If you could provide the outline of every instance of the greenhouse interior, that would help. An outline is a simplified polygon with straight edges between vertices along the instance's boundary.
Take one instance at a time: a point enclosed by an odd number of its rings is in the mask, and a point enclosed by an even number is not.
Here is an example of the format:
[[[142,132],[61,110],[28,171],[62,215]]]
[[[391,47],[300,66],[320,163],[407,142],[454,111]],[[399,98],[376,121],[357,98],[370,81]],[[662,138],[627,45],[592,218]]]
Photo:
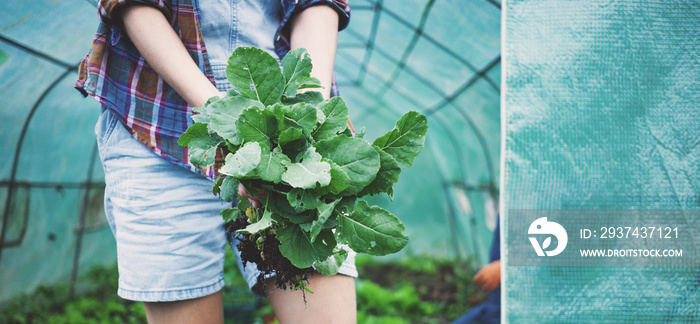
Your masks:
[[[400,252],[381,257],[357,254],[359,276],[356,280],[357,323],[469,323],[462,316],[495,298],[473,281],[479,270],[491,263],[494,243],[502,255],[495,321],[515,323],[700,323],[700,183],[700,109],[700,4],[692,1],[637,1],[417,0],[352,0],[350,24],[339,32],[334,74],[339,92],[349,108],[349,118],[356,129],[364,129],[366,139],[376,139],[391,130],[401,115],[413,110],[425,115],[429,126],[423,150],[394,186],[393,199],[383,194],[365,199],[391,212],[404,223],[409,242]],[[0,150],[5,161],[0,168],[0,323],[145,323],[143,305],[117,297],[117,249],[104,209],[105,178],[96,143],[95,126],[101,111],[100,102],[82,96],[74,87],[81,61],[89,51],[99,23],[97,0],[3,1],[0,13],[0,123]],[[657,258],[641,265],[577,260],[570,254],[557,265],[544,258],[528,261],[515,252],[523,245],[534,255],[530,240],[515,241],[535,219],[522,210],[560,211],[549,215],[568,229],[569,254],[575,245],[585,243],[569,210],[615,210],[621,213],[598,215],[594,226],[667,226],[677,228],[681,239],[659,243],[683,248],[684,258]],[[275,323],[275,314],[268,300],[251,294],[228,248],[225,264],[224,310],[226,323]],[[653,213],[628,215],[629,210],[677,210],[680,214]],[[557,236],[557,246],[568,244]],[[618,220],[629,217],[627,225]]]

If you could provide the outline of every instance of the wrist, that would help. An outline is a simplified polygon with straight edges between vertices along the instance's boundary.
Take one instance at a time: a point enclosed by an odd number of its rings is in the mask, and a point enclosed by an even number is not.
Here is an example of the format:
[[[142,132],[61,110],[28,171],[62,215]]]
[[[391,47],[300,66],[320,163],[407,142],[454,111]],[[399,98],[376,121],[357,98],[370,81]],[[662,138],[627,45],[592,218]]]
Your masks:
[[[203,91],[197,92],[196,98],[194,98],[190,101],[188,100],[189,104],[194,107],[203,107],[210,98],[215,97],[222,97],[225,95],[220,92],[212,84],[212,86]]]

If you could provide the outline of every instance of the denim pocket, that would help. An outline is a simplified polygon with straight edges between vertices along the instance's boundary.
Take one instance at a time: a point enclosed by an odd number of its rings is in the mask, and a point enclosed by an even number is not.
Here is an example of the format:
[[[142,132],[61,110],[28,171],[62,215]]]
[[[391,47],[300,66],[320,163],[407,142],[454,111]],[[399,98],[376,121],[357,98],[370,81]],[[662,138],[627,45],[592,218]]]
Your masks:
[[[99,117],[95,127],[95,132],[99,146],[103,146],[107,142],[111,135],[115,127],[119,121],[117,117],[108,109],[104,109]]]

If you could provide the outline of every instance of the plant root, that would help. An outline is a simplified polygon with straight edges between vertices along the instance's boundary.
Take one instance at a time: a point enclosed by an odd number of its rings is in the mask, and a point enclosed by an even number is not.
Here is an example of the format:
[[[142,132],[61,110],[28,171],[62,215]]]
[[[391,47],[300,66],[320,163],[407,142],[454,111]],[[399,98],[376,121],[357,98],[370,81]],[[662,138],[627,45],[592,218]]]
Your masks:
[[[275,276],[275,286],[284,290],[288,289],[293,290],[301,289],[305,300],[305,294],[309,289],[305,286],[309,281],[309,276],[316,271],[311,267],[301,269],[295,266],[285,257],[280,253],[279,248],[280,242],[276,239],[275,235],[269,235],[265,237],[260,245],[262,249],[261,251],[258,247],[259,234],[252,235],[237,233],[235,234],[239,241],[237,247],[240,252],[240,256],[245,267],[249,263],[254,263],[260,272],[258,279],[258,283],[263,290],[266,288],[265,277]],[[234,233],[238,230],[244,228],[249,224],[246,218],[240,218],[240,219],[226,223],[226,229],[227,233]]]

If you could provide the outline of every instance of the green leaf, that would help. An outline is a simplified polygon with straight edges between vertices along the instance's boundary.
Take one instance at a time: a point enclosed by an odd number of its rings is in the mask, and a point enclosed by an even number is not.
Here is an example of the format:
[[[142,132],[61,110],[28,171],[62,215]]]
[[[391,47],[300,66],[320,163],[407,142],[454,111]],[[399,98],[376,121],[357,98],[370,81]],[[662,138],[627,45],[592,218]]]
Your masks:
[[[312,243],[308,233],[302,230],[298,224],[277,229],[277,237],[280,242],[279,250],[281,254],[291,261],[294,266],[302,269],[310,267],[318,260],[325,260],[332,255],[333,251],[337,244],[334,234],[331,230],[323,230],[318,236],[315,242]]]
[[[261,148],[259,143],[255,142],[248,142],[235,153],[230,153],[226,156],[224,164],[220,169],[220,173],[236,177],[244,177],[249,176],[251,172],[255,169],[260,162],[261,156]]]
[[[287,106],[286,104],[278,103],[270,107],[267,108],[272,111],[278,120],[279,128],[282,130],[286,130],[291,128],[295,128],[301,130],[304,128],[292,119],[287,117],[290,112],[292,105]]]
[[[285,82],[285,87],[284,94],[288,97],[294,97],[300,86],[296,81],[299,77],[309,77],[312,67],[311,59],[306,50],[302,48],[298,48],[289,51],[282,60],[282,65]]]
[[[316,152],[315,148],[311,147],[306,152],[301,162],[292,164],[288,167],[286,172],[282,176],[282,180],[291,186],[297,188],[314,188],[317,183],[323,186],[329,185],[331,178],[330,171],[331,167],[328,163],[321,161],[322,157]]]
[[[349,215],[355,209],[355,205],[357,198],[353,196],[348,196],[346,197],[342,197],[341,201],[336,206],[334,210],[335,213]]]
[[[207,135],[191,139],[188,144],[188,154],[190,162],[194,165],[200,168],[205,168],[214,164],[217,150],[219,145],[224,142],[220,139],[215,139]]]
[[[209,136],[206,124],[200,123],[195,123],[190,126],[187,129],[179,138],[177,142],[179,146],[187,146],[192,139],[205,136]]]
[[[340,194],[348,196],[356,194],[361,191],[364,187],[373,181],[380,168],[380,160],[379,153],[368,143],[361,139],[353,138],[342,136],[338,136],[330,139],[320,141],[315,144],[316,149],[324,158],[332,160],[344,171],[346,172],[350,179],[349,186]]]
[[[242,217],[244,217],[241,213],[240,209],[236,208],[229,208],[221,210],[220,214],[222,217],[225,223],[230,221],[234,221]]]
[[[385,191],[393,201],[393,185],[398,181],[401,170],[401,168],[395,159],[389,154],[385,152],[378,147],[374,146],[375,150],[380,154],[380,169],[377,174],[377,177],[358,194],[357,196],[376,195]]]
[[[242,143],[238,137],[236,123],[242,111],[249,108],[254,107],[265,108],[260,102],[240,96],[234,97],[227,97],[212,103],[212,104],[207,107],[207,112],[210,120],[209,129],[217,133],[217,134],[233,144],[238,145]]]
[[[308,210],[314,209],[321,203],[318,196],[306,190],[298,188],[292,188],[287,194],[287,199],[291,206],[299,213]]]
[[[286,194],[281,194],[277,192],[272,191],[268,191],[268,194],[266,198],[263,198],[268,209],[270,209],[274,214],[278,214],[287,219],[289,215],[293,215],[297,213],[295,209],[288,202]]]
[[[326,203],[322,202],[317,206],[318,214],[318,219],[312,222],[312,225],[309,231],[310,235],[311,242],[314,242],[317,236],[323,228],[325,223],[329,218],[333,212],[335,206],[342,200],[339,198],[334,201],[330,203]]]
[[[257,180],[258,179],[250,178],[246,178],[242,177],[238,179],[240,183],[240,187],[241,186],[252,196],[254,196],[260,193],[261,193],[262,189],[258,187],[259,182],[255,180]]]
[[[364,126],[354,133],[353,137],[360,138],[364,138],[366,130],[365,126]]]
[[[221,185],[223,182],[224,175],[219,174],[215,180],[212,189],[212,193],[215,195],[219,194],[221,190]]]
[[[216,135],[209,134],[206,124],[198,123],[194,123],[179,137],[178,142],[179,145],[188,147],[188,155],[191,163],[200,168],[205,168],[214,164],[217,148],[223,143],[223,139]]]
[[[262,110],[256,107],[252,107],[243,111],[242,111],[239,117],[236,121],[236,125],[238,132],[238,138],[245,142],[251,142],[253,141],[270,146],[272,137],[274,137],[278,129],[277,120],[272,111],[266,109]]]
[[[205,104],[204,107],[193,107],[192,110],[193,114],[190,118],[196,123],[210,124],[209,123],[210,121],[206,107],[212,104],[212,103],[222,99],[221,97],[215,96],[210,98],[209,98]]]
[[[237,203],[235,208],[242,212],[248,209],[253,207],[251,203],[248,199],[237,199]]]
[[[399,164],[405,168],[411,166],[415,157],[423,150],[428,125],[426,117],[417,112],[412,111],[403,115],[397,122],[395,128],[386,134],[376,139],[373,144],[377,146],[394,157]]]
[[[308,91],[298,94],[294,97],[283,97],[282,103],[286,105],[291,105],[296,103],[303,102],[310,104],[315,105],[324,101],[323,95],[319,92],[315,91]]]
[[[250,224],[245,228],[237,231],[239,233],[248,234],[252,234],[259,233],[264,230],[267,229],[273,225],[272,212],[266,208],[260,220],[254,223]]]
[[[224,97],[218,96],[213,96],[209,98],[208,98],[204,105],[205,107],[213,103],[214,102],[221,100]],[[197,107],[193,108],[193,112],[194,111],[202,108],[196,108]]]
[[[273,219],[284,219],[294,224],[310,223],[315,217],[315,209],[312,214],[308,211],[297,212],[290,204],[287,198],[287,193],[274,191],[270,190],[268,194],[261,202],[265,203],[269,209],[273,212]]]
[[[270,105],[279,102],[285,86],[284,79],[277,60],[268,53],[260,49],[252,47],[238,47],[229,58],[226,70],[226,75],[229,81],[233,86],[242,96],[259,101],[266,105]]]
[[[235,145],[228,141],[225,141],[226,147],[229,151],[230,152],[236,152],[240,147],[239,145]]]
[[[366,253],[372,255],[379,256],[397,252],[401,250],[408,242],[408,237],[402,234],[405,228],[404,224],[395,216],[389,212],[377,206],[369,207],[365,201],[361,200],[357,204],[354,211],[348,216],[340,214],[339,219],[339,234],[341,241],[347,243],[350,248],[359,253]]]
[[[224,177],[224,179],[220,187],[221,193],[221,197],[224,201],[231,202],[237,197],[238,193],[238,182],[235,178],[231,176]]]
[[[293,142],[300,140],[305,140],[302,130],[299,128],[289,128],[280,132],[278,139],[280,147],[281,146],[285,146]]]
[[[300,228],[306,232],[309,232],[311,228],[312,224],[311,222],[309,222],[305,223],[299,224]]]
[[[191,116],[191,117],[194,122],[197,123],[209,124],[210,122],[208,115],[200,114],[195,114]]]
[[[334,97],[318,106],[325,116],[325,120],[314,132],[313,137],[318,141],[336,136],[337,134],[342,132],[347,128],[348,118],[348,108],[344,101],[339,97]]]
[[[301,224],[308,223],[314,220],[315,216],[314,213],[312,213],[307,211],[305,212],[299,213],[295,213],[280,215],[294,224]]]
[[[318,114],[315,106],[305,103],[297,103],[283,111],[283,114],[281,124],[287,126],[291,121],[293,126],[299,125],[303,129],[306,134],[310,134],[316,126],[318,122]]]
[[[338,226],[337,215],[338,214],[331,214],[331,216],[324,224],[323,229],[334,229]]]
[[[331,181],[328,187],[329,191],[334,194],[337,195],[348,187],[350,183],[350,178],[348,174],[336,163],[329,160],[329,164],[331,165]]]
[[[301,77],[297,79],[297,84],[298,82],[299,89],[322,88],[323,88],[321,84],[320,80],[314,77],[309,76],[307,77]]]
[[[281,149],[278,147],[271,151],[265,146],[262,146],[260,163],[256,166],[256,172],[262,180],[268,181],[277,184],[282,180],[282,175],[286,170],[287,166],[291,164],[290,159],[282,153]]]
[[[338,273],[339,269],[343,263],[347,258],[348,252],[342,249],[337,250],[328,259],[314,263],[314,268],[323,275],[328,276],[334,275]]]
[[[280,132],[278,140],[279,141],[279,145],[282,149],[283,153],[287,155],[293,162],[298,162],[303,155],[308,149],[308,143],[301,129],[299,128],[288,128],[281,132]]]

